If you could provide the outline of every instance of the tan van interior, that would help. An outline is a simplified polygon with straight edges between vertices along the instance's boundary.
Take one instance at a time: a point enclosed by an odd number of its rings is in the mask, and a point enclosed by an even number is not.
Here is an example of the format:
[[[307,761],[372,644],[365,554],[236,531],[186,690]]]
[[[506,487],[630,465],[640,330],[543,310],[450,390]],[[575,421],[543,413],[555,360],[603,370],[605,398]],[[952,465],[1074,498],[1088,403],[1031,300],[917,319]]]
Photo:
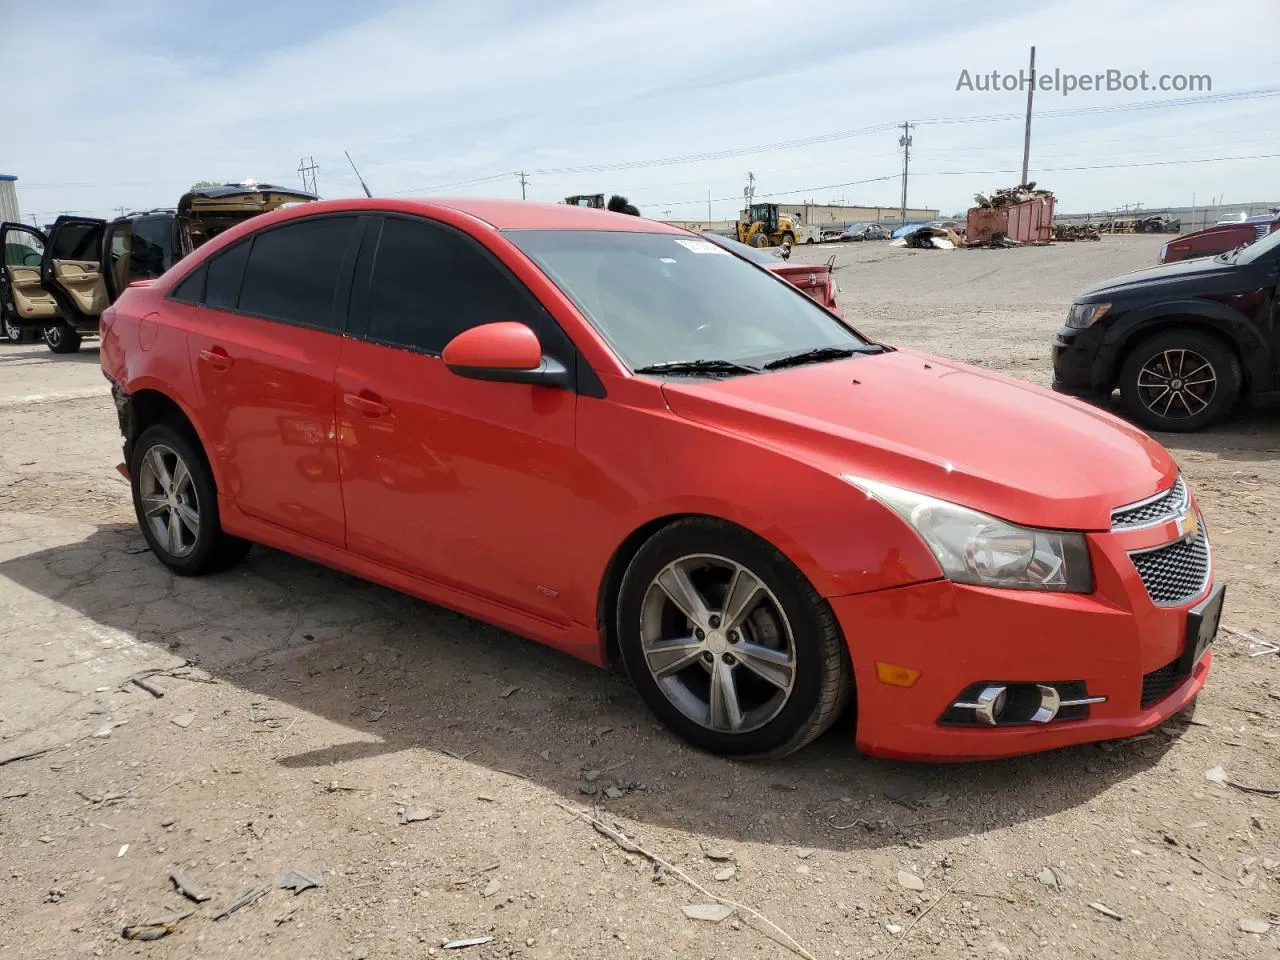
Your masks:
[[[99,244],[101,240],[101,225],[76,223],[67,225],[55,232],[52,265],[54,282],[73,302],[80,313],[87,317],[96,318],[109,306],[109,298],[99,259]]]

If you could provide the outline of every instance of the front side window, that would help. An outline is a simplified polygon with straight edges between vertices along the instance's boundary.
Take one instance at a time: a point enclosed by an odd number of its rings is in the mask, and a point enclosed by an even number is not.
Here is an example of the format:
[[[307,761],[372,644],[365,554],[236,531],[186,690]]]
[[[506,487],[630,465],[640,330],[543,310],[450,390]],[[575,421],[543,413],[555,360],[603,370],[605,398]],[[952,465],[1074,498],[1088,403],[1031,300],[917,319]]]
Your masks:
[[[869,343],[793,286],[757,266],[743,261],[709,240],[676,234],[587,231],[512,230],[506,233],[579,308],[632,369],[665,363],[713,359],[756,365],[804,351],[823,348],[856,349]]]
[[[26,230],[11,228],[4,233],[3,265],[13,267],[26,267],[39,268],[44,252],[44,244],[37,234]]]
[[[325,329],[336,329],[338,325],[334,309],[334,298],[339,274],[356,217],[312,217],[267,229],[254,235],[240,286],[237,311],[260,317]],[[211,266],[208,283],[211,291],[215,279]]]
[[[368,319],[367,335],[370,340],[436,354],[457,334],[478,325],[500,321],[520,321],[542,334],[546,326],[540,309],[522,287],[473,241],[450,228],[424,221],[388,217],[383,221],[367,293],[353,297],[353,302],[365,302]]]

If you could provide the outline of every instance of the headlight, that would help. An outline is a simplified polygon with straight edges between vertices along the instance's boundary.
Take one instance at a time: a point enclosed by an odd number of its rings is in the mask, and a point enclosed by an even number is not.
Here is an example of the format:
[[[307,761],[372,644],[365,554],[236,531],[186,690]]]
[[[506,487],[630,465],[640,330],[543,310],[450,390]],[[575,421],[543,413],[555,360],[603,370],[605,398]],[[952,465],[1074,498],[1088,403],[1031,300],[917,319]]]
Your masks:
[[[845,474],[842,478],[895,511],[915,530],[932,551],[947,578],[954,582],[991,587],[1089,594],[1094,589],[1087,545],[1083,534],[1021,527],[944,500]]]
[[[1086,328],[1102,318],[1110,309],[1111,303],[1102,303],[1098,304],[1073,304],[1070,309],[1066,324],[1068,327],[1081,329]]]

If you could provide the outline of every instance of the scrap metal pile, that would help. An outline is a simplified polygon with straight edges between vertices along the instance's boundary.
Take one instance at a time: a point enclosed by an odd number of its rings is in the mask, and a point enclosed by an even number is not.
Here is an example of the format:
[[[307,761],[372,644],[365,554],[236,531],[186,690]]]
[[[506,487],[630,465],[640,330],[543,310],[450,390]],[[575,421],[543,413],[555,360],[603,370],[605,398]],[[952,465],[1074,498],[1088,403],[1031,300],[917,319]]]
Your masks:
[[[1079,224],[1059,224],[1054,225],[1054,241],[1100,241],[1100,234],[1097,228],[1091,223]]]
[[[975,206],[983,208],[995,208],[1043,199],[1050,199],[1054,197],[1052,191],[1045,189],[1036,189],[1036,183],[1033,181],[1025,184],[1009,188],[999,188],[988,196],[980,193],[975,194]]]
[[[922,249],[940,249],[949,250],[964,246],[964,239],[955,231],[947,227],[928,225],[922,225],[889,242],[891,247],[908,247]]]

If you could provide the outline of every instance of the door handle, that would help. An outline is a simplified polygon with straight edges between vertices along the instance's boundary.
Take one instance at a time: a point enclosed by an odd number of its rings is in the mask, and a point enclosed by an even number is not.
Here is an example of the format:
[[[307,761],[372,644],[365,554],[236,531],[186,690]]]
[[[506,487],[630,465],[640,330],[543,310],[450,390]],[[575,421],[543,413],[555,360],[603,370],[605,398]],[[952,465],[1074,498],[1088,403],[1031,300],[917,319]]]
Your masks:
[[[199,357],[216,370],[228,370],[233,364],[233,359],[220,347],[200,351]]]
[[[367,417],[381,417],[390,414],[390,406],[373,395],[354,394],[346,393],[344,397],[344,402],[347,406],[359,411]]]

